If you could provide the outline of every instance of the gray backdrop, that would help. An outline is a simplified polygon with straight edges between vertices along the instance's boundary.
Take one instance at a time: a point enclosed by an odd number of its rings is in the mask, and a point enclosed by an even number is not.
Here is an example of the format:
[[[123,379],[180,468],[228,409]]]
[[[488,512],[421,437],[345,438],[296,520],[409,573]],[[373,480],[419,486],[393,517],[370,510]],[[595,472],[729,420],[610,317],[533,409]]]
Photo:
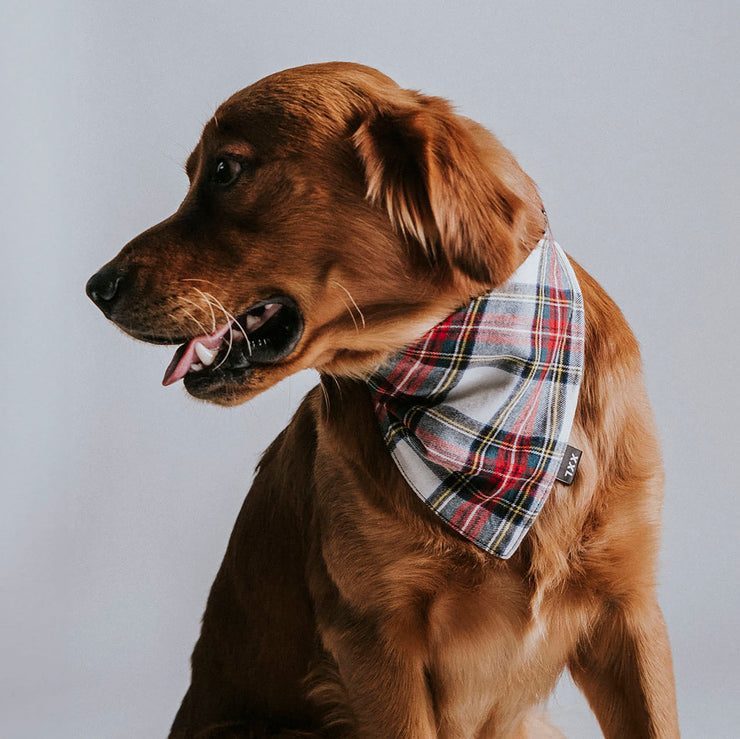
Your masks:
[[[454,99],[461,111],[493,129],[538,183],[559,242],[596,276],[622,307],[642,344],[647,381],[662,436],[668,478],[659,590],[674,649],[681,722],[685,737],[737,737],[738,705],[738,390],[738,99],[738,2],[544,2],[540,3],[366,2],[15,2],[2,5],[2,261],[0,293],[3,332],[0,548],[0,733],[1,737],[130,738],[164,736],[188,681],[188,661],[203,605],[259,453],[283,426],[315,375],[298,375],[241,408],[228,411],[195,403],[178,387],[163,389],[159,383],[173,350],[139,345],[116,331],[84,297],[84,281],[131,237],[172,212],[187,189],[182,164],[216,105],[233,92],[272,71],[304,63],[340,59],[375,65],[404,85]],[[565,680],[549,709],[570,737],[595,737],[599,732],[581,696]]]

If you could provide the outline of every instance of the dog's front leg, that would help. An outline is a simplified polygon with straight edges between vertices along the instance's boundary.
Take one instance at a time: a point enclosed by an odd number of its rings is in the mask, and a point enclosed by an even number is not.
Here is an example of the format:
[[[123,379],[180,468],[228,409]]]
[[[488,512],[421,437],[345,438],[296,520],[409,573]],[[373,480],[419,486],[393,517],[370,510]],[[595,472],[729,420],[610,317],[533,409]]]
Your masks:
[[[569,666],[574,679],[586,696],[607,739],[629,737],[633,739],[673,739],[679,736],[672,663],[666,627],[660,610],[655,600],[631,609],[613,607],[606,609],[593,630],[581,642]]]
[[[305,524],[310,518],[313,419],[309,402],[304,402],[290,425],[264,454],[256,477],[237,520],[224,559],[210,593],[199,638],[192,656],[192,681],[172,726],[172,739],[285,736],[309,736],[322,720],[306,696],[304,682],[316,658],[316,631],[309,594],[305,582]]]
[[[413,654],[397,645],[389,645],[379,631],[379,624],[369,617],[354,620],[351,626],[345,622],[339,627],[326,628],[323,638],[325,646],[336,662],[342,684],[341,690],[345,697],[354,727],[351,736],[366,739],[428,739],[437,735],[430,691],[421,656]]]

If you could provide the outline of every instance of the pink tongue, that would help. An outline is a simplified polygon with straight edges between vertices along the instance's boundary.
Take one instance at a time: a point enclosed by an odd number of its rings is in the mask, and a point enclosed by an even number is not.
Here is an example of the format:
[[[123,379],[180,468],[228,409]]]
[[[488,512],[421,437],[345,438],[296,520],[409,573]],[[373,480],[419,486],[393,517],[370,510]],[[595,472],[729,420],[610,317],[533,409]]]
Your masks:
[[[162,383],[165,386],[171,385],[184,377],[188,372],[193,364],[199,361],[196,354],[195,347],[196,342],[200,343],[206,348],[212,350],[216,350],[221,346],[224,337],[228,332],[230,328],[230,323],[226,325],[213,334],[196,337],[179,347],[176,352],[165,373]]]

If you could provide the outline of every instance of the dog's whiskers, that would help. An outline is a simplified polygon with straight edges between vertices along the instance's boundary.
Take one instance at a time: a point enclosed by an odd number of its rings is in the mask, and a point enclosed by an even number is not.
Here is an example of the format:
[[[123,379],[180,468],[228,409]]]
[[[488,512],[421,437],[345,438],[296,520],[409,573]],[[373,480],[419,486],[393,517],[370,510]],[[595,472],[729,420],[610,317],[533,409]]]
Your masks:
[[[345,292],[359,315],[364,329],[366,326],[366,322],[363,314],[357,303],[347,288],[337,281],[332,279],[331,282],[335,284]],[[346,307],[352,318],[356,330],[359,331],[359,329],[355,320],[354,315],[345,302],[345,307]]]
[[[223,305],[220,300],[219,300],[210,293],[202,293],[205,298],[213,301],[216,307],[222,311],[230,323],[238,327],[246,342],[248,351],[251,357],[252,351],[251,343],[247,333],[237,320]],[[220,367],[227,359],[233,346],[233,340],[232,331],[229,331],[229,343],[226,354],[222,360],[216,367]]]
[[[211,307],[211,299],[213,300],[216,307],[223,312],[227,322],[232,323],[236,322],[234,317],[226,309],[218,299],[208,293],[201,293]],[[222,359],[213,369],[217,369],[225,363],[229,356],[233,346],[233,338],[232,331],[228,331],[228,345],[225,353]]]
[[[335,384],[338,392],[340,401],[342,400],[342,389],[338,379],[335,375],[330,375],[334,381]]]
[[[320,377],[319,385],[321,388],[325,403],[327,413],[330,412],[330,399],[326,388],[324,385],[324,377],[322,374]]]
[[[212,332],[215,332],[217,327],[217,323],[212,303],[208,296],[199,289],[198,288],[194,288],[203,298],[206,302],[210,311],[212,320]]]
[[[191,312],[184,308],[180,306],[180,311],[194,322],[199,328],[203,333],[207,333],[207,329]],[[171,313],[169,317],[174,318]]]
[[[211,314],[212,327],[210,331],[188,311],[184,307],[180,309],[187,315],[200,327],[204,334],[214,333],[218,325],[215,309],[222,313],[229,324],[236,327],[244,337],[249,354],[252,355],[252,345],[247,333],[231,312],[227,310],[220,300],[210,293],[196,287],[192,288],[201,296],[202,302],[197,302],[185,297],[180,298],[201,311],[205,310],[203,303],[204,302]],[[214,368],[220,367],[228,358],[234,345],[233,336],[233,329],[228,334],[228,346],[222,359]],[[198,278],[183,278],[183,281],[192,282],[200,282],[216,286],[212,281]]]
[[[356,320],[355,319],[354,315],[351,310],[344,298],[340,298],[342,301],[353,322],[356,332],[360,333],[359,332],[359,328]]]
[[[245,330],[233,315],[233,314],[226,310],[221,302],[209,293],[205,293],[205,295],[211,297],[215,302],[217,307],[221,309],[231,321],[239,330],[242,334],[246,342],[248,351],[251,357],[252,351],[251,342],[247,333]]]
[[[197,319],[185,308],[181,307],[182,312],[189,316],[198,326],[204,335],[209,333],[209,332],[205,325]],[[203,306],[200,304],[183,296],[180,298],[199,310],[203,310]],[[215,317],[211,308],[211,312],[213,320],[213,328],[211,331],[215,330]]]
[[[182,281],[187,282],[200,282],[218,288],[218,285],[213,281],[201,278],[182,278],[181,282]]]

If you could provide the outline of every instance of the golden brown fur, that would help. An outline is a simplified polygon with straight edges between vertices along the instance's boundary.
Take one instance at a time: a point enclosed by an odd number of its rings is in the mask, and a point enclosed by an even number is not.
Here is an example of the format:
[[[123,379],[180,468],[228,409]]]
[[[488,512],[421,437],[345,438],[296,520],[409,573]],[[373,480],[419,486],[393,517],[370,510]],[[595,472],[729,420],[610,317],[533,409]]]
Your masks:
[[[386,451],[362,377],[384,357],[415,338],[471,297],[504,281],[538,242],[545,225],[537,190],[507,151],[484,128],[455,114],[447,102],[401,89],[386,77],[360,65],[328,64],[280,72],[238,93],[219,108],[188,162],[191,189],[177,214],[130,242],[111,264],[123,278],[110,318],[142,340],[183,341],[213,323],[205,293],[234,315],[277,289],[295,298],[305,318],[305,332],[294,352],[279,363],[253,371],[244,383],[193,393],[222,405],[242,402],[300,368],[315,367],[322,373],[322,386],[309,393],[290,424],[264,454],[209,598],[193,661],[192,683],[174,722],[172,737],[326,736],[398,738],[556,736],[532,711],[548,696],[566,666],[582,689],[608,738],[678,736],[671,660],[665,627],[654,594],[662,484],[660,455],[642,381],[638,346],[619,310],[590,276],[575,264],[584,296],[587,328],[585,373],[571,443],[584,451],[574,486],[557,486],[518,552],[505,562],[486,554],[441,523],[409,489]],[[208,167],[223,151],[245,157],[255,165],[231,190],[216,193],[208,184]]]

